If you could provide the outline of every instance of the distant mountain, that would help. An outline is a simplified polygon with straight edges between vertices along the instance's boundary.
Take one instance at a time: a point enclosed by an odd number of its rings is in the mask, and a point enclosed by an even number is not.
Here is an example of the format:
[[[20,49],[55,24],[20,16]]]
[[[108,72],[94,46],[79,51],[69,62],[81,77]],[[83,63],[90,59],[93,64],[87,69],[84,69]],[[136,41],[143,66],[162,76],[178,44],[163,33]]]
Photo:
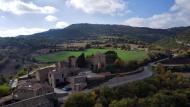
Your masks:
[[[48,31],[35,34],[26,36],[20,36],[12,38],[0,38],[0,47],[9,47],[28,48],[37,49],[39,48],[46,47],[51,44],[54,44],[58,42],[62,42],[63,40],[72,39],[90,38],[94,37],[109,36],[113,36],[124,37],[143,41],[147,42],[152,43],[163,40],[167,40],[169,38],[175,38],[176,36],[181,34],[181,33],[189,30],[190,32],[190,27],[181,27],[166,29],[154,29],[142,27],[134,27],[121,25],[91,24],[74,24],[62,29],[53,29]]]
[[[59,41],[67,39],[76,39],[90,37],[109,36],[124,36],[130,38],[148,42],[154,42],[164,38],[173,37],[177,35],[177,33],[181,32],[189,28],[190,27],[183,27],[167,29],[154,29],[142,27],[135,27],[120,25],[112,25],[94,24],[74,24],[64,29],[57,29],[51,30],[44,32],[32,35],[30,36],[41,37],[45,37],[49,39],[55,40],[55,41],[59,40]]]

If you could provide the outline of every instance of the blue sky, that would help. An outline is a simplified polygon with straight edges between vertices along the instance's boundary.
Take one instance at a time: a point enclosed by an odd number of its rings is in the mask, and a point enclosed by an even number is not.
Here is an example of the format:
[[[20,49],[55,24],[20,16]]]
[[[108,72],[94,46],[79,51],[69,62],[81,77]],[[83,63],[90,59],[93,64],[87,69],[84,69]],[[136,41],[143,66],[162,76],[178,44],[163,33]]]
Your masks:
[[[11,36],[15,36],[23,34],[25,35],[48,30],[49,29],[63,28],[75,23],[85,23],[106,24],[118,24],[134,26],[141,27],[162,28],[166,28],[182,26],[190,26],[189,18],[190,20],[190,0],[0,0],[0,36],[4,37]]]

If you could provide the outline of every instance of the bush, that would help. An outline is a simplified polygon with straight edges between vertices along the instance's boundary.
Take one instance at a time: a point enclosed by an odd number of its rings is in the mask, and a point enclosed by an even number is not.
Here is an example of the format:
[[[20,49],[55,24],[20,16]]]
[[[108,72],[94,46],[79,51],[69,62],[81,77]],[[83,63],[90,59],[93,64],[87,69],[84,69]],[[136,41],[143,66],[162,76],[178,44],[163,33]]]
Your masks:
[[[27,74],[27,69],[23,68],[17,72],[17,77],[19,77]]]
[[[2,84],[4,85],[0,85],[0,97],[2,97],[8,95],[10,91],[10,86],[9,88],[8,84]]]
[[[67,99],[66,103],[65,101],[65,106],[63,107],[93,107],[93,106],[95,103],[95,101],[92,95],[90,94],[77,93],[72,95]]]

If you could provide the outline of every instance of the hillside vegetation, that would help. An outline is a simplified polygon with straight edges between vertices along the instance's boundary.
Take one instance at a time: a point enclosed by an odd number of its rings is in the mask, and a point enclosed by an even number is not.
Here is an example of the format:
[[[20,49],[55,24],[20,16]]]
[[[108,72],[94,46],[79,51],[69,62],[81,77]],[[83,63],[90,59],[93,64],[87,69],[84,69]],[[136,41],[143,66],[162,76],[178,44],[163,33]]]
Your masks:
[[[190,30],[189,29],[185,31],[177,34],[175,37],[171,37],[166,39],[158,40],[160,41],[155,42],[155,44],[160,46],[164,48],[178,48],[187,47],[188,46],[189,48],[190,44]]]
[[[125,38],[136,40],[143,41],[151,43],[156,42],[160,40],[169,38],[174,37],[177,35],[180,35],[181,32],[186,32],[184,31],[190,30],[190,27],[183,27],[167,29],[155,29],[139,27],[133,27],[121,25],[113,25],[93,24],[74,24],[62,29],[57,29],[51,30],[44,32],[26,36],[21,36],[9,38],[0,38],[0,48],[14,47],[15,48],[20,49],[35,50],[37,49],[46,47],[51,46],[59,42],[62,42],[69,39],[82,39],[95,38],[105,36],[110,36],[127,37]]]

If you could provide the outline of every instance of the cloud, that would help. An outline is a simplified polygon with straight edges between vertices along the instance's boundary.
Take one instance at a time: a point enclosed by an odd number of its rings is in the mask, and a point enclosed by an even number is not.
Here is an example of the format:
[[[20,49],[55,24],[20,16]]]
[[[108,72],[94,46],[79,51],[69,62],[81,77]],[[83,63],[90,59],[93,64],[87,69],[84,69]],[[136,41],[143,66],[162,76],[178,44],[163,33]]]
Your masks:
[[[56,28],[64,28],[70,25],[66,22],[62,21],[56,23]]]
[[[45,17],[45,20],[49,22],[54,22],[58,20],[57,17],[56,17],[52,15],[49,15]]]
[[[30,28],[20,27],[22,28],[12,29],[4,30],[0,30],[0,37],[14,37],[20,35],[28,35],[40,32],[47,31],[47,29],[39,28]]]
[[[0,18],[5,19],[5,16],[1,15]]]
[[[81,10],[86,13],[88,14],[92,14],[99,13],[104,14],[115,15],[123,13],[127,8],[127,5],[125,1],[123,0],[66,0],[66,5]]]
[[[189,11],[190,9],[190,1],[188,0],[175,0],[175,3],[171,8],[172,11]]]
[[[169,12],[155,15],[152,16],[147,18],[134,17],[126,20],[124,23],[126,25],[142,27],[160,28],[167,28],[174,27],[185,26],[189,26],[190,24],[190,20],[189,22],[190,16],[190,0],[175,0],[175,4],[171,7]]]
[[[56,8],[55,8],[51,6],[43,6],[41,7],[31,2],[27,3],[22,1],[23,0],[0,0],[0,11],[13,13],[14,14],[19,15],[29,13],[34,13],[47,14],[51,14],[56,12],[57,11]]]

